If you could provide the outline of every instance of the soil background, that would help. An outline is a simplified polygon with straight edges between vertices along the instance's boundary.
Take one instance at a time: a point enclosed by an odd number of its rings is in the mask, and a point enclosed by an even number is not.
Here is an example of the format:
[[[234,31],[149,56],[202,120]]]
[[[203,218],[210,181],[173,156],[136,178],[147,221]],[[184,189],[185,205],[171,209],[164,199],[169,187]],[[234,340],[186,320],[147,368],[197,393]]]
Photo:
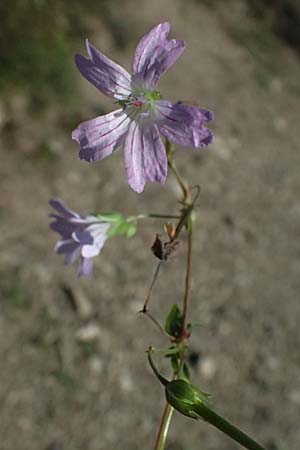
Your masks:
[[[205,150],[179,149],[176,156],[178,166],[186,179],[202,186],[194,244],[191,319],[201,324],[194,329],[191,341],[190,361],[193,384],[212,394],[216,410],[254,437],[269,450],[298,450],[300,439],[300,359],[299,304],[300,282],[300,167],[299,163],[300,67],[297,49],[274,32],[269,21],[252,14],[246,1],[123,1],[110,2],[110,16],[99,6],[98,15],[86,13],[81,19],[88,25],[90,40],[96,47],[129,70],[137,40],[155,24],[166,20],[171,23],[171,36],[186,40],[186,51],[158,85],[163,97],[175,101],[191,101],[215,112],[215,143]],[[126,214],[145,212],[177,213],[180,194],[171,173],[165,185],[148,184],[143,194],[137,196],[126,184],[122,149],[109,158],[95,164],[82,163],[78,157],[78,146],[71,138],[71,131],[81,121],[109,111],[115,106],[77,73],[73,61],[74,50],[85,55],[84,40],[86,34],[78,32],[66,64],[76,81],[71,93],[72,101],[53,100],[40,112],[31,112],[29,90],[10,87],[3,90],[0,105],[1,148],[0,245],[0,450],[132,450],[153,449],[164,404],[163,390],[147,365],[145,350],[150,344],[163,349],[169,344],[148,319],[137,314],[143,303],[157,263],[150,250],[155,234],[162,231],[163,222],[140,223],[138,234],[131,241],[120,238],[108,241],[96,261],[94,281],[76,278],[76,267],[64,267],[62,259],[52,252],[57,236],[49,230],[49,198],[58,197],[79,213],[119,210]],[[172,420],[167,450],[237,450],[239,446],[205,423],[190,420],[176,413]],[[162,321],[173,303],[181,303],[184,279],[185,243],[183,238],[177,257],[163,267],[153,293],[151,311]],[[170,372],[164,360],[157,359],[159,367],[168,376]],[[40,66],[47,65],[49,57],[45,53]],[[32,86],[37,82],[34,69],[31,74]]]

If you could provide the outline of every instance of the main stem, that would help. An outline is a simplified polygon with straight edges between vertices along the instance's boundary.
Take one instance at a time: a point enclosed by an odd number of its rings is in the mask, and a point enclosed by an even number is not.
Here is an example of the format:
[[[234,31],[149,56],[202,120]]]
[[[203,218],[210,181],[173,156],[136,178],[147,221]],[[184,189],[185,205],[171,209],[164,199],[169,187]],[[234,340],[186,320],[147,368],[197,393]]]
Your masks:
[[[183,303],[183,316],[181,338],[184,339],[187,337],[187,319],[189,302],[190,292],[191,264],[192,250],[192,225],[191,222],[188,231],[188,239],[187,262],[185,282],[185,287]],[[167,403],[164,410],[160,426],[158,433],[154,450],[164,450],[172,416],[174,409]],[[175,177],[177,182],[183,193],[183,205],[190,201],[190,188],[182,179],[173,161],[170,149],[171,144],[167,141],[167,145],[168,165],[170,169]],[[182,363],[184,356],[182,353]]]
[[[181,337],[183,338],[187,337],[187,322],[188,310],[190,294],[191,274],[192,252],[192,223],[189,224],[188,234],[188,238],[187,259],[186,273],[185,282],[185,289],[183,303],[183,315],[182,324]]]

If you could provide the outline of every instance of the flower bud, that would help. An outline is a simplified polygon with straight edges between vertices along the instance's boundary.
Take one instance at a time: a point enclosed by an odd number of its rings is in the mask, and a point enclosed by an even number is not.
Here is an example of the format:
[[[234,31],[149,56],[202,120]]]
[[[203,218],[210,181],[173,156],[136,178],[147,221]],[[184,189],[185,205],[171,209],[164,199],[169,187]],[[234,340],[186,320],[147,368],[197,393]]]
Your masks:
[[[189,417],[196,419],[200,419],[202,417],[197,413],[197,408],[201,405],[206,405],[206,399],[210,396],[202,392],[190,383],[182,379],[177,379],[170,382],[166,384],[165,389],[166,398],[168,403],[181,413]]]

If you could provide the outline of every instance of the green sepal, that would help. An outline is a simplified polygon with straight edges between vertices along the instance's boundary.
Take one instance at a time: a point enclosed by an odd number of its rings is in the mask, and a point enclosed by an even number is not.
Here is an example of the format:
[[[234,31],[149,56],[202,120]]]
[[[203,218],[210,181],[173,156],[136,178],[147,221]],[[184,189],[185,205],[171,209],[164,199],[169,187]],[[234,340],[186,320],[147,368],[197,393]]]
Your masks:
[[[186,223],[186,228],[188,232],[192,229],[192,227],[196,221],[196,213],[193,209],[190,214]]]
[[[121,99],[116,101],[113,103],[117,104],[122,107],[126,106],[127,102],[128,104],[128,99]]]
[[[178,379],[165,384],[165,390],[167,402],[174,408],[182,414],[186,416],[197,420],[201,419],[209,423],[249,450],[266,450],[262,446],[238,428],[229,422],[224,418],[211,409],[207,402],[208,394],[202,392],[191,384],[182,379]]]
[[[161,100],[162,97],[159,91],[149,91],[151,92],[146,92],[144,95],[145,98],[151,101],[154,101]]]
[[[102,213],[96,214],[97,219],[98,219],[104,222],[108,222],[117,223],[126,220],[124,216],[121,213],[117,212],[113,212],[109,213]]]
[[[201,392],[201,391],[185,380],[181,379],[170,381],[165,387],[165,390],[167,402],[178,411],[183,414],[194,419],[198,419],[201,417],[197,410],[197,406],[202,405],[207,405],[207,394]]]
[[[126,238],[130,238],[135,235],[137,230],[136,226],[133,222],[129,222],[125,219],[122,220],[124,221],[117,223],[113,224],[109,230],[108,231],[108,237],[113,237],[119,235],[125,235]]]
[[[126,237],[128,239],[132,237],[136,234],[137,230],[137,228],[136,224],[131,222],[127,222],[127,226]]]
[[[171,163],[172,163],[172,158],[175,153],[177,149],[175,145],[171,143],[167,138],[165,142],[167,157],[168,155],[168,162]]]
[[[135,221],[130,220],[118,212],[113,212],[111,213],[102,213],[95,215],[99,220],[104,222],[111,223],[111,226],[108,231],[107,234],[109,238],[119,235],[125,235],[126,238],[130,238],[136,234],[137,229]]]
[[[179,337],[182,329],[182,323],[183,317],[181,312],[177,304],[174,304],[171,309],[166,319],[165,326],[165,331],[171,336],[177,338]]]

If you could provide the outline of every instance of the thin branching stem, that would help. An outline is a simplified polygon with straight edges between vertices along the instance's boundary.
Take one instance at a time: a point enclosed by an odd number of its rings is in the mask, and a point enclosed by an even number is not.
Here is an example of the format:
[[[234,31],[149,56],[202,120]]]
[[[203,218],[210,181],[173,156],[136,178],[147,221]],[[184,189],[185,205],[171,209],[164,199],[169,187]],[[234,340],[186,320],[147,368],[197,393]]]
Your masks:
[[[181,177],[179,173],[173,160],[169,157],[168,160],[168,165],[170,169],[175,177],[183,193],[183,195],[185,199],[187,198],[189,194],[189,190],[185,183]]]
[[[169,337],[169,335],[167,334],[162,326],[158,321],[149,311],[149,310],[143,308],[140,312],[139,310],[139,312],[146,315],[157,327],[164,336]]]
[[[182,202],[186,209],[177,226],[172,240],[175,240],[179,235],[182,229],[187,223],[194,207],[194,203],[200,193],[198,192],[194,201],[191,200],[191,190],[188,184],[184,182],[179,173],[172,158],[171,145],[168,141],[166,142],[168,159],[168,165],[182,191],[183,197]],[[185,288],[183,302],[183,316],[181,338],[183,340],[188,337],[187,334],[187,322],[190,292],[191,269],[192,253],[192,223],[190,222],[188,228],[188,239],[187,260],[186,265]],[[173,412],[173,408],[168,404],[166,404],[161,421],[154,450],[164,450],[171,420]],[[184,350],[181,356],[181,366],[184,358]],[[151,292],[153,286],[151,286],[150,291]],[[146,307],[148,302],[146,301]]]
[[[181,216],[179,215],[164,214],[154,213],[148,213],[150,214],[144,213],[146,214],[139,214],[135,216],[132,216],[128,217],[127,221],[134,221],[143,219],[147,219],[151,218],[156,219],[180,219]]]
[[[161,261],[160,261],[157,266],[151,283],[146,300],[145,301],[141,312],[145,313],[147,312],[147,308],[151,295],[154,285],[156,281],[157,277],[158,276],[161,265]]]

